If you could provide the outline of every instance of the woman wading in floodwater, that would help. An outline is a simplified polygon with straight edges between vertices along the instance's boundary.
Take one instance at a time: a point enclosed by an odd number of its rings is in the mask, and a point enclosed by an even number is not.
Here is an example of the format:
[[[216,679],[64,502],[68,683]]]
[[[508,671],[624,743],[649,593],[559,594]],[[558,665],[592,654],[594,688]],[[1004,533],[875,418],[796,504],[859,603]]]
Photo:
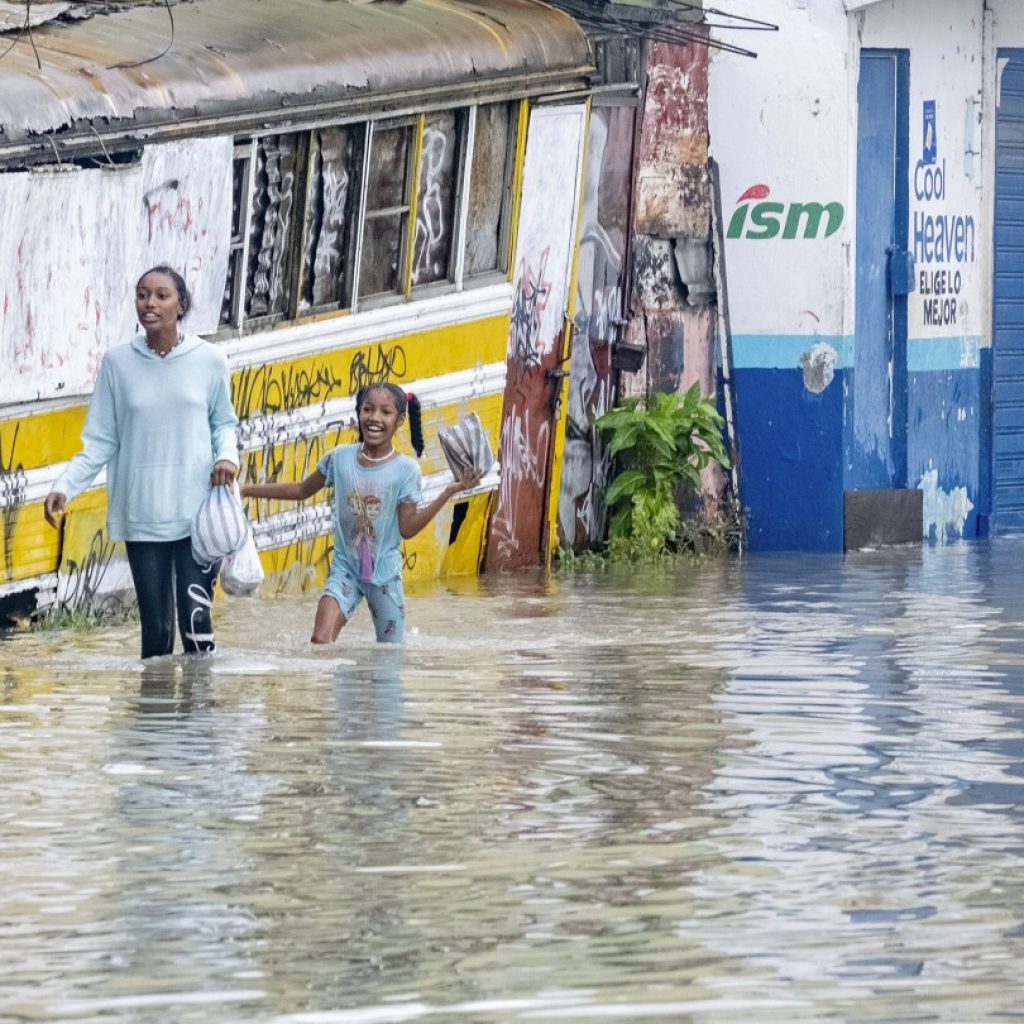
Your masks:
[[[88,487],[103,468],[107,466],[107,528],[109,539],[124,541],[140,610],[142,658],[173,653],[176,607],[183,649],[187,653],[203,653],[215,650],[211,615],[213,588],[220,563],[201,566],[193,560],[190,537],[191,518],[211,486],[232,484],[239,462],[236,437],[237,417],[231,403],[228,364],[223,354],[201,338],[184,333],[181,325],[193,302],[183,277],[169,267],[160,265],[146,272],[136,284],[136,312],[143,332],[128,343],[111,348],[103,358],[82,435],[83,448],[71,461],[44,501],[44,516],[56,528],[67,503]]]

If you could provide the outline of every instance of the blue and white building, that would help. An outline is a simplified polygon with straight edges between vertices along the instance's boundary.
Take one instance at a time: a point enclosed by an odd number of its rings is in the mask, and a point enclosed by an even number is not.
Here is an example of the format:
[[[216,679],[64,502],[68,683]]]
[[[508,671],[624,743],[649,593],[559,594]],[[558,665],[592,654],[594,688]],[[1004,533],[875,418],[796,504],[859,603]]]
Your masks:
[[[722,53],[712,61],[709,90],[711,150],[720,167],[729,301],[729,348],[741,469],[741,499],[747,510],[749,545],[756,550],[841,550],[866,536],[878,540],[918,536],[940,542],[1024,528],[1024,2],[1008,0],[763,0],[757,14],[778,24],[780,32],[759,38],[757,61]]]

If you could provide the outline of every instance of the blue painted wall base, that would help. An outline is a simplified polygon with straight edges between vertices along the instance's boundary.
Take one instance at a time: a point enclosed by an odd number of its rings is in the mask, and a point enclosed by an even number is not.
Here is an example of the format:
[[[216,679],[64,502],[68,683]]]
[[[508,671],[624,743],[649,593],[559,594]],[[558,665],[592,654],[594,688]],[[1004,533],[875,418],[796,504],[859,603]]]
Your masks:
[[[823,393],[815,394],[806,389],[801,369],[735,369],[736,414],[741,460],[741,499],[747,515],[747,540],[752,551],[791,550],[841,551],[843,547],[842,427],[843,409],[843,374],[840,370]]]
[[[801,369],[737,368],[734,373],[742,503],[746,512],[748,546],[753,551],[843,551],[843,493],[850,488],[843,456],[845,448],[844,426],[849,370],[838,369],[826,390],[817,395],[806,388]],[[976,537],[987,521],[984,445],[985,391],[990,353],[982,349],[978,366],[961,369],[914,370],[908,374],[908,487],[920,487],[926,494],[922,539],[936,541]]]

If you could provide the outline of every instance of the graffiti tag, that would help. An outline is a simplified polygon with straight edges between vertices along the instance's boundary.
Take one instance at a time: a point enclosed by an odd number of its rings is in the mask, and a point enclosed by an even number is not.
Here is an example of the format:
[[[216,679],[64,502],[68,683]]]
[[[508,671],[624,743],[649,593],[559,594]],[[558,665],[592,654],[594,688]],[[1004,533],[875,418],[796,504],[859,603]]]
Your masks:
[[[134,595],[129,596],[113,591],[100,595],[116,551],[115,544],[107,538],[104,531],[100,529],[93,535],[85,558],[80,562],[71,559],[67,559],[66,584],[60,606],[64,611],[91,611],[99,616],[124,617],[136,607]]]
[[[232,397],[237,414],[243,419],[260,414],[264,415],[293,410],[318,402],[322,402],[342,392],[343,383],[329,364],[315,364],[310,369],[287,366],[263,365],[243,368],[233,382]]]
[[[382,342],[355,353],[349,372],[349,394],[354,395],[361,389],[371,385],[393,380],[400,380],[405,377],[407,368],[406,355],[403,347],[398,343],[387,346]]]
[[[541,332],[543,319],[552,283],[544,278],[550,250],[548,246],[542,252],[536,273],[527,263],[525,256],[521,261],[516,281],[516,288],[511,316],[509,350],[510,357],[528,364],[539,362],[543,347]]]
[[[20,425],[16,424],[9,442],[5,446],[3,434],[0,434],[0,506],[2,522],[4,573],[7,579],[13,578],[13,536],[19,512],[25,502],[27,479],[23,465],[16,461],[17,442]]]
[[[505,418],[500,436],[500,450],[502,454],[502,468],[497,504],[492,520],[492,537],[496,543],[499,559],[512,559],[519,548],[517,524],[522,509],[532,514],[537,505],[536,495],[524,495],[523,488],[535,488],[543,495],[551,422],[544,417],[538,424],[531,422],[531,409],[513,408]]]

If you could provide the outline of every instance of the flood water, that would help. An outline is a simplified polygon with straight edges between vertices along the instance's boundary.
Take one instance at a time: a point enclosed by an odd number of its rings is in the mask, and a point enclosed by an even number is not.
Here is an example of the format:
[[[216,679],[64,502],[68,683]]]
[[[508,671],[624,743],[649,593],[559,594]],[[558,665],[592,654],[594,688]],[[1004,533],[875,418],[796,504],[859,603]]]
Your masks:
[[[23,633],[0,643],[0,1021],[327,1023],[646,1020],[712,1022],[1020,1020],[1024,945],[1024,540],[849,555],[756,557],[661,572],[463,582],[410,597],[410,638],[403,651],[375,646],[365,609],[329,652],[307,646],[315,596],[220,601],[218,656],[201,662],[140,665],[132,625],[87,633]]]

